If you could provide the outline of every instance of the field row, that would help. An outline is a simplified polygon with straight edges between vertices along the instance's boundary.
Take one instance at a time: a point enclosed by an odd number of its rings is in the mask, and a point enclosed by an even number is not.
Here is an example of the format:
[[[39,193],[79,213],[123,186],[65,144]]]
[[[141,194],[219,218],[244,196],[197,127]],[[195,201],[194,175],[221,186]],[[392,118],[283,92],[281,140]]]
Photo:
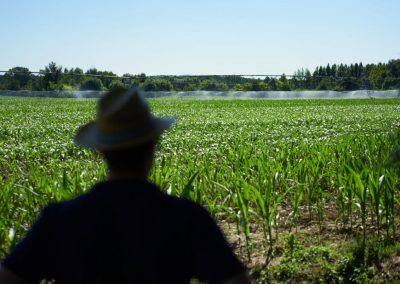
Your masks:
[[[280,228],[296,228],[304,219],[324,225],[327,220],[334,220],[350,228],[360,224],[364,234],[368,234],[368,227],[373,226],[377,234],[390,238],[396,235],[395,219],[399,217],[399,182],[394,168],[389,165],[400,124],[400,101],[395,99],[387,100],[310,100],[278,101],[256,100],[208,100],[159,98],[150,100],[152,108],[157,115],[177,117],[177,123],[161,138],[151,179],[169,194],[187,197],[204,205],[216,218],[236,225],[245,238],[249,257],[253,247],[251,228],[256,223],[262,230],[266,247],[273,245],[274,235]],[[0,101],[0,179],[1,183],[0,202],[0,257],[19,239],[33,221],[41,207],[51,201],[67,199],[83,192],[96,182],[105,178],[106,168],[99,154],[85,150],[73,145],[72,138],[79,126],[95,116],[95,100],[11,98],[3,97]]]

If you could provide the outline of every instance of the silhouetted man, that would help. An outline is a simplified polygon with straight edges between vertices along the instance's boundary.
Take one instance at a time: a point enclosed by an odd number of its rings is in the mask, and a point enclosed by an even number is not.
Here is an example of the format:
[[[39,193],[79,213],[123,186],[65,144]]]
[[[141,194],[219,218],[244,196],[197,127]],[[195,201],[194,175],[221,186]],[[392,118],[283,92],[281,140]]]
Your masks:
[[[43,209],[38,219],[24,238],[4,261],[0,273],[0,283],[37,283],[43,279],[64,283],[188,283],[192,278],[211,283],[249,283],[244,267],[236,258],[216,224],[205,209],[190,201],[163,194],[158,187],[148,182],[147,177],[152,164],[156,142],[161,134],[173,123],[172,119],[163,119],[152,116],[140,92],[136,89],[126,90],[121,89],[107,93],[99,102],[97,118],[80,129],[75,138],[76,144],[103,152],[109,168],[108,180],[97,184],[85,194],[68,201],[49,205]]]

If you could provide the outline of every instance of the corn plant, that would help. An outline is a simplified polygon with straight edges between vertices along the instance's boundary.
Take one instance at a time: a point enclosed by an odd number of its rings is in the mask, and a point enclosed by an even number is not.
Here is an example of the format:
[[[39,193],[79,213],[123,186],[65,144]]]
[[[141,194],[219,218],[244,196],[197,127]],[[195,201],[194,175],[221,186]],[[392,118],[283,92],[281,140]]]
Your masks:
[[[252,227],[263,229],[266,246],[271,249],[274,231],[276,239],[283,226],[277,220],[283,209],[289,212],[289,229],[298,228],[303,208],[307,210],[310,226],[316,221],[321,225],[327,218],[324,209],[327,204],[336,204],[338,219],[354,228],[357,216],[361,216],[363,229],[370,225],[367,217],[371,216],[381,238],[396,238],[396,223],[400,199],[395,164],[388,164],[396,140],[392,139],[400,125],[400,101],[395,99],[369,100],[228,100],[224,98],[205,100],[189,97],[180,99],[168,98],[150,99],[150,105],[157,116],[174,116],[178,118],[174,126],[161,137],[149,180],[159,185],[161,189],[171,195],[186,197],[205,206],[216,219],[237,224],[238,230],[245,235],[248,257],[253,252]],[[96,100],[15,98],[11,100],[0,97],[0,257],[4,256],[11,246],[23,236],[43,206],[50,202],[65,200],[83,193],[96,183],[105,179],[107,174],[106,166],[99,154],[76,146],[71,142],[78,127],[95,117]]]

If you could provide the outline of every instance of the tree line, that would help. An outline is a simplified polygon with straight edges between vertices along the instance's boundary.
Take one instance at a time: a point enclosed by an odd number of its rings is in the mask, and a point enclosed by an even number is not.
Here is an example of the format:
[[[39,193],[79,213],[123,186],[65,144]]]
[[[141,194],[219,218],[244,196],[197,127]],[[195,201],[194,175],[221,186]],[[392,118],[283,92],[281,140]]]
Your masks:
[[[110,71],[102,71],[92,68],[85,72],[80,68],[64,68],[54,62],[50,63],[37,73],[32,73],[27,67],[13,67],[0,76],[0,90],[22,90],[35,91],[58,90],[64,91],[81,90],[107,90],[122,86],[129,87],[137,86],[147,91],[194,91],[198,90],[213,91],[279,91],[302,90],[325,90],[346,91],[363,89],[376,90],[400,89],[400,59],[393,59],[386,63],[370,64],[365,65],[361,63],[349,64],[336,64],[316,67],[312,73],[307,69],[299,69],[291,77],[283,74],[279,77],[269,76],[262,78],[255,78],[233,75],[219,76],[215,75],[205,76],[147,76],[143,73],[139,74],[125,74],[121,77]]]

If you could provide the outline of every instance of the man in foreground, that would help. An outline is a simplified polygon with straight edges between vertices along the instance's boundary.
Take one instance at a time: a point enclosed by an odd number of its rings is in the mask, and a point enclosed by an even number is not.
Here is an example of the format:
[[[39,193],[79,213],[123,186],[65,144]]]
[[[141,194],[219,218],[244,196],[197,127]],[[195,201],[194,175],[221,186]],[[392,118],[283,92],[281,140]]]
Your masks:
[[[195,278],[208,283],[250,283],[243,266],[234,255],[216,224],[204,208],[190,201],[166,195],[147,180],[154,156],[155,146],[160,135],[173,123],[173,119],[162,119],[152,116],[140,92],[136,89],[126,90],[122,89],[107,93],[99,102],[97,118],[80,129],[74,139],[77,144],[103,153],[109,168],[108,180],[97,184],[87,193],[69,201],[49,205],[44,209],[36,222],[25,237],[4,261],[0,269],[0,283],[38,283],[44,279],[58,283],[189,283],[190,279]]]

